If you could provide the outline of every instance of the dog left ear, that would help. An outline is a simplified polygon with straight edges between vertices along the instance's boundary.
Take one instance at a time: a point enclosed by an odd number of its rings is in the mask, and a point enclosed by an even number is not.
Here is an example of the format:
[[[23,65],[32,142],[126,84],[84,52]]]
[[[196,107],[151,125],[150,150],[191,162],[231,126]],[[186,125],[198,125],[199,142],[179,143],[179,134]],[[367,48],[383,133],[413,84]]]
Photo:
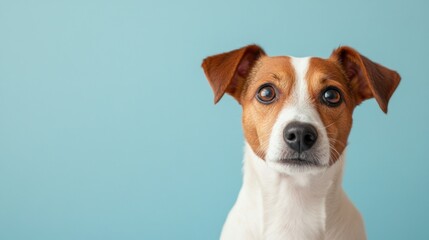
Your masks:
[[[393,94],[399,83],[401,78],[398,73],[370,60],[350,47],[344,46],[334,50],[330,58],[340,64],[344,71],[350,81],[351,87],[355,94],[356,103],[358,104],[367,99],[374,97],[378,103],[383,112],[387,113],[389,100]]]
[[[228,52],[208,57],[203,60],[202,67],[215,95],[214,100],[215,104],[221,99],[225,92],[233,96],[240,104],[240,96],[244,83],[256,61],[265,53],[262,48],[256,45],[251,45]]]

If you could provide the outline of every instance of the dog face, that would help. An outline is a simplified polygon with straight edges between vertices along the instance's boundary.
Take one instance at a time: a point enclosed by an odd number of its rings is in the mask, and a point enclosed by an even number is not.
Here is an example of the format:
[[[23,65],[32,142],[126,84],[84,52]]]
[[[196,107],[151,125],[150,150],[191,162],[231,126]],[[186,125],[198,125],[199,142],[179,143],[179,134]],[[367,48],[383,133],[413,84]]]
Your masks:
[[[243,112],[242,119],[245,138],[255,154],[277,171],[290,174],[296,172],[309,172],[320,171],[330,166],[336,162],[345,149],[352,124],[352,114],[355,107],[365,100],[374,97],[383,111],[387,112],[388,102],[400,81],[400,76],[396,72],[371,61],[350,47],[341,47],[335,50],[328,59],[312,57],[304,58],[297,58],[285,56],[275,57],[269,57],[259,46],[251,45],[233,51],[212,56],[205,59],[202,64],[207,78],[215,94],[215,104],[219,101],[225,92],[231,95],[241,104]]]

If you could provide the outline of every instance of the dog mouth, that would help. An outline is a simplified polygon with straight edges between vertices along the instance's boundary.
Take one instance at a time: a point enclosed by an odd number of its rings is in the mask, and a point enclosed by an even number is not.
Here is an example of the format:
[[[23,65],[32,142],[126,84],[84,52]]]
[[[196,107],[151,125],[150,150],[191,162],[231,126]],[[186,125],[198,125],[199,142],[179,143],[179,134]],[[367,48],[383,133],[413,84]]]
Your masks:
[[[302,158],[298,157],[300,158],[283,158],[277,161],[277,163],[290,165],[295,166],[321,166],[321,165],[318,160],[312,159]]]

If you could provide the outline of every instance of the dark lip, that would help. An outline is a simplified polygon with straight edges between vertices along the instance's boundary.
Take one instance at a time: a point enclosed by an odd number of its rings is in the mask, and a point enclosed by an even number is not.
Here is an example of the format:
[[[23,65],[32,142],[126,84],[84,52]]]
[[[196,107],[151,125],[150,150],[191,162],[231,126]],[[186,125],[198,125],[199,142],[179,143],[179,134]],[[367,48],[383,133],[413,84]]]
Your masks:
[[[281,160],[278,162],[285,164],[300,166],[318,166],[320,165],[317,161],[300,158],[287,158],[283,159],[279,159]]]

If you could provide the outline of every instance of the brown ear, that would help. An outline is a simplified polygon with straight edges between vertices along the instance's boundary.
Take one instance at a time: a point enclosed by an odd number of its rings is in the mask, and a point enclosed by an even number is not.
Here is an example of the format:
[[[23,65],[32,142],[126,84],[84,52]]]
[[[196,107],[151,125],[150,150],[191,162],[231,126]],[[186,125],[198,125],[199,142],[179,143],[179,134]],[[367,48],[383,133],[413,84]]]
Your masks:
[[[251,45],[238,49],[229,52],[211,56],[204,59],[202,65],[206,76],[213,90],[215,96],[213,101],[216,103],[221,99],[225,92],[226,92],[232,96],[240,103],[240,96],[244,82],[248,76],[257,59],[261,56],[265,54],[262,48],[256,45]]]
[[[350,82],[353,92],[354,90],[356,103],[358,104],[367,99],[374,97],[383,111],[387,113],[389,100],[399,83],[401,78],[398,73],[370,60],[350,47],[344,46],[334,50],[330,58],[339,63],[342,67]]]

